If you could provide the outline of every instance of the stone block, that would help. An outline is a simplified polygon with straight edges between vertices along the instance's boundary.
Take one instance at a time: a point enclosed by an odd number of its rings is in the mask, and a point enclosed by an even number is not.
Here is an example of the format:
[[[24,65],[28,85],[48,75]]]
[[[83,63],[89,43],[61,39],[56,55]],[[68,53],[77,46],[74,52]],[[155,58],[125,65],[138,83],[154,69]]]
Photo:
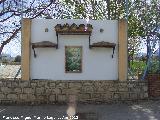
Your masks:
[[[8,93],[7,98],[13,100],[17,100],[18,99],[18,95],[16,94],[9,94]]]
[[[45,86],[43,87],[48,88],[55,88],[55,86],[50,87],[50,83],[52,83],[50,81],[46,81]]]
[[[48,85],[49,83],[49,87],[54,88],[55,88],[56,85],[55,82],[49,82]]]
[[[110,87],[108,90],[111,92],[116,92],[117,90],[117,88],[113,86],[114,87]]]
[[[69,83],[69,88],[73,89],[71,88],[73,88],[77,89],[78,87],[78,89],[82,87],[82,83],[78,82],[73,82]]]
[[[57,82],[56,84],[56,88],[68,88],[68,83],[66,82]]]
[[[132,88],[131,91],[133,91],[137,93],[141,92],[141,88],[135,87],[137,88]]]
[[[52,93],[57,94],[61,94],[62,92],[63,91],[59,88],[54,88],[56,89],[52,89]]]
[[[83,92],[88,93],[93,93],[94,91],[94,90],[93,86],[83,86],[82,89]]]
[[[23,92],[22,91],[21,88],[14,88],[14,92],[19,93]]]
[[[47,82],[49,81],[37,81],[37,86],[39,87],[43,87],[47,86]]]
[[[36,94],[43,94],[44,92],[44,88],[42,87],[38,88],[36,88]]]
[[[75,94],[69,94],[67,100],[68,104],[71,105],[75,105],[77,101],[77,95]]]
[[[144,93],[139,93],[139,99],[144,99]]]
[[[104,93],[106,94],[102,94],[102,99],[107,100],[113,99],[112,98],[112,97],[111,93]]]
[[[50,88],[45,88],[45,94],[51,94],[52,93],[52,89]]]
[[[144,94],[144,98],[148,98],[148,92],[147,92],[145,93]]]
[[[37,82],[32,82],[30,83],[31,87],[36,87],[37,86]]]
[[[49,101],[51,102],[55,102],[56,100],[56,96],[52,94],[52,95],[49,96]]]
[[[128,90],[128,88],[126,87],[119,87],[118,91],[121,92],[127,92]]]
[[[62,94],[60,95],[58,95],[58,100],[57,98],[58,102],[67,102],[67,96]]]
[[[36,93],[36,100],[40,101],[44,101],[47,100],[47,97],[43,95],[37,95]]]
[[[36,91],[32,88],[23,88],[23,93],[25,93],[32,94],[30,93],[34,94],[35,92]]]
[[[114,88],[115,84],[114,86],[114,83],[111,83],[107,86],[110,88]]]
[[[96,92],[102,93],[106,91],[106,87],[98,87],[97,89],[96,87]]]
[[[37,97],[33,94],[27,94],[27,101],[34,101],[36,98]]]
[[[21,94],[19,95],[21,100],[27,100],[27,94]]]
[[[77,88],[71,88],[69,89],[62,89],[62,94],[77,94],[81,92],[81,90]]]
[[[100,93],[93,93],[92,95],[91,93],[91,98],[94,99],[101,99],[101,97],[102,97]]]
[[[120,94],[118,93],[114,93],[113,98],[114,99],[120,99]]]
[[[144,86],[143,89],[143,91],[147,92],[148,90],[148,86]]]
[[[130,88],[134,88],[135,86],[135,84],[131,83],[133,84],[129,83],[128,86]]]
[[[93,86],[93,82],[91,81],[84,81],[83,84],[83,86]]]
[[[6,83],[6,87],[12,87],[12,85],[11,81],[7,81]]]
[[[123,92],[125,93],[120,93],[120,97],[122,100],[126,100],[129,99],[129,95],[128,92]]]
[[[0,83],[0,87],[4,86],[3,82],[1,80]]]
[[[5,94],[0,94],[0,99],[5,99]]]
[[[1,92],[4,93],[11,93],[12,91],[12,89],[7,87],[1,87]]]
[[[134,99],[133,100],[138,98],[137,94],[135,93],[130,93],[129,95],[130,99]]]
[[[95,87],[101,87],[108,86],[101,83],[103,82],[98,81],[97,80],[94,84]]]
[[[78,99],[82,100],[91,99],[91,94],[87,93],[82,93],[78,95]]]
[[[19,87],[19,81],[12,81],[12,87]]]
[[[120,87],[127,87],[127,83],[125,82],[119,82],[118,85]]]
[[[29,87],[29,81],[20,81],[19,84],[19,86],[23,88],[24,87]]]

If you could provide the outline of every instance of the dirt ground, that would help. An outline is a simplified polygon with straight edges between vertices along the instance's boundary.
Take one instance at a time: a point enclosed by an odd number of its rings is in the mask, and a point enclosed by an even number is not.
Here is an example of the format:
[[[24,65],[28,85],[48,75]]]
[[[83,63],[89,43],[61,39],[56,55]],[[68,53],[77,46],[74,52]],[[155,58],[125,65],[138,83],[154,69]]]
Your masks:
[[[78,104],[76,110],[76,115],[72,118],[70,119],[87,120],[160,120],[160,100],[151,100],[147,101],[143,101],[136,103],[127,103],[107,104],[101,104],[97,105],[89,104]],[[68,106],[66,105],[50,105],[30,106],[19,106],[21,105],[13,106],[7,106],[1,105],[0,108],[0,120],[49,120],[53,120],[66,119],[67,115],[66,113]]]

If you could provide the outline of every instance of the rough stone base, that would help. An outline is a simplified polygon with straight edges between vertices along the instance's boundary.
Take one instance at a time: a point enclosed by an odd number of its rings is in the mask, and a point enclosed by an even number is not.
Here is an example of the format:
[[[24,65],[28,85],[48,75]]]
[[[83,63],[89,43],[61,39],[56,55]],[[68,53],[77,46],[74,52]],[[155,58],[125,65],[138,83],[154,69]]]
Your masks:
[[[101,81],[102,80],[96,81],[92,80],[88,81],[88,80],[71,81],[63,80],[64,81],[58,80],[57,81],[51,80],[34,80],[26,81],[18,80],[12,81],[0,80],[0,103],[3,104],[7,103],[8,104],[12,103],[21,104],[43,104],[43,103],[47,104],[64,103],[68,103],[69,97],[74,95],[76,99],[76,102],[92,103],[96,103],[117,101],[138,100],[144,99],[148,98],[148,86],[147,82],[143,81],[124,81],[126,82],[118,81],[109,81],[105,80]]]

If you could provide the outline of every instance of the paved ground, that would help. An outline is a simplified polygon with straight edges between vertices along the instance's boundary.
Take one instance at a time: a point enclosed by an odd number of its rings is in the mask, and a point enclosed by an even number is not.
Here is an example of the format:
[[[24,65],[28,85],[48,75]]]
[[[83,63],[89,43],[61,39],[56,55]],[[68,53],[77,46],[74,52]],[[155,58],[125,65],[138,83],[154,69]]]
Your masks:
[[[147,101],[138,103],[130,104],[114,104],[92,105],[79,104],[77,107],[77,115],[81,115],[78,117],[84,118],[85,114],[87,116],[88,114],[88,118],[86,119],[80,119],[80,118],[77,120],[160,120],[160,100],[156,100],[158,101]],[[12,120],[20,118],[18,119],[20,120],[53,120],[64,119],[66,116],[67,105],[42,105],[40,106],[0,106],[0,120]]]
[[[10,78],[14,78],[18,71],[20,67],[20,65],[0,65],[0,78],[7,78],[5,79]],[[21,77],[20,73],[17,77],[17,78],[21,78]]]

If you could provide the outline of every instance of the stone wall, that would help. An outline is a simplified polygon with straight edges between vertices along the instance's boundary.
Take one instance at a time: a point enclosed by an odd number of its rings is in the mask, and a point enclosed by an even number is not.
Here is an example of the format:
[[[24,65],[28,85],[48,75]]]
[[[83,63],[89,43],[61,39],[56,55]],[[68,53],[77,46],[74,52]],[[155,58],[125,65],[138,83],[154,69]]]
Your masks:
[[[146,78],[148,81],[148,82],[149,96],[154,97],[160,97],[160,74],[148,74]]]
[[[66,80],[61,81],[41,80],[37,80],[23,81],[19,80],[15,81],[8,80],[10,81],[3,80],[0,80],[0,100],[1,104],[8,103],[15,103],[22,104],[27,103],[32,104],[37,103],[50,103],[48,104],[67,102],[70,95],[76,95],[77,101],[80,102],[94,103],[99,102],[110,102],[114,101],[131,100],[138,100],[148,98],[148,87],[147,82],[143,81],[144,82],[138,81],[127,82],[115,81],[83,81],[76,81],[78,80],[72,81],[64,81]]]

